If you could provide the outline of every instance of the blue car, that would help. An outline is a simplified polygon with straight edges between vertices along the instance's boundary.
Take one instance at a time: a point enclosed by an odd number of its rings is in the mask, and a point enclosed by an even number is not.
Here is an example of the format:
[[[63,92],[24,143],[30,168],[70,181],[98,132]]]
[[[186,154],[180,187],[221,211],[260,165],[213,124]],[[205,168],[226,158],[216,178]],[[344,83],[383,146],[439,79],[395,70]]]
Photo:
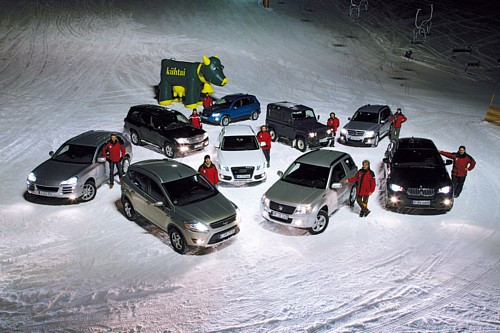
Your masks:
[[[215,101],[214,105],[207,109],[204,109],[201,117],[203,122],[214,124],[219,124],[223,126],[227,126],[231,122],[238,120],[248,119],[257,120],[261,112],[260,109],[260,104],[255,96],[247,94],[231,94]]]

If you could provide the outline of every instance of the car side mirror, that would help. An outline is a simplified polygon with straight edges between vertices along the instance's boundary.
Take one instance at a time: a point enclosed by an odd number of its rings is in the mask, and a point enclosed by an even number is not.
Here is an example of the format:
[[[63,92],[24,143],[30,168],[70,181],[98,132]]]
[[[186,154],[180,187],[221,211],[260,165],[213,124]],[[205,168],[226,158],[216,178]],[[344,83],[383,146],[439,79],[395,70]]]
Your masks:
[[[385,163],[389,163],[389,159],[387,158],[383,158],[383,162]]]
[[[283,176],[283,172],[282,171],[278,171],[277,174],[280,178]]]
[[[320,119],[320,115],[318,115],[317,117],[318,121]]]
[[[348,117],[348,120],[351,120],[351,117]]]
[[[49,157],[50,155],[51,157],[54,155],[54,151],[50,151],[49,153]]]
[[[452,165],[453,163],[453,161],[449,159],[447,159],[445,163],[445,165]]]
[[[158,201],[154,203],[153,202],[153,206],[157,207],[161,207],[165,205],[164,204],[163,201]]]
[[[338,182],[336,183],[332,183],[330,187],[332,189],[338,189],[342,188],[342,184]]]
[[[97,162],[100,163],[105,163],[106,162],[106,158],[104,157],[98,157]]]

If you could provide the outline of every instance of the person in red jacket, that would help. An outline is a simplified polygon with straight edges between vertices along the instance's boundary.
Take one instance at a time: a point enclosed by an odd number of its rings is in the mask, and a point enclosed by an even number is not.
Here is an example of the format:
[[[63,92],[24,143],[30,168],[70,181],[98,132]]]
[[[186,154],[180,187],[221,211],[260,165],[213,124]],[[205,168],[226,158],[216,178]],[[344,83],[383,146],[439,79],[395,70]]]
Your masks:
[[[109,164],[110,173],[109,174],[109,184],[110,190],[114,185],[114,169],[116,164],[121,185],[122,180],[122,167],[121,162],[126,154],[126,150],[124,146],[117,140],[116,134],[111,134],[110,139],[105,145],[102,150],[102,155],[108,160]]]
[[[331,112],[333,113],[330,113],[330,117],[327,122],[327,129],[330,130],[330,135],[332,138],[330,144],[331,147],[335,146],[335,138],[337,130],[340,125],[340,123],[339,119],[335,117],[335,113]]]
[[[190,116],[190,122],[193,127],[199,128],[201,129],[202,127],[201,118],[198,114],[196,109],[193,109],[193,111],[191,115]]]
[[[218,171],[215,165],[212,163],[209,155],[205,155],[204,159],[204,163],[199,167],[198,172],[204,176],[208,181],[214,185],[217,185],[219,182]]]
[[[267,163],[267,167],[270,167],[270,153],[272,138],[270,134],[267,130],[266,124],[261,126],[261,132],[260,130],[257,134],[257,139],[265,156]]]
[[[395,114],[388,119],[388,122],[393,122],[393,125],[392,130],[390,136],[391,140],[398,140],[399,138],[401,128],[402,124],[403,123],[407,121],[407,117],[402,114],[401,108],[398,108]]]
[[[362,167],[353,177],[349,178],[344,181],[345,183],[356,182],[357,197],[356,200],[361,208],[360,217],[366,217],[371,212],[368,208],[368,200],[375,190],[376,186],[375,176],[373,172],[370,168],[370,163],[367,159],[362,162]]]
[[[210,93],[206,93],[204,98],[203,99],[202,104],[204,109],[207,109],[213,105],[213,101],[209,94]]]
[[[454,197],[457,198],[459,197],[462,191],[463,187],[468,171],[470,171],[475,167],[476,163],[472,157],[466,153],[466,149],[463,145],[459,147],[458,152],[452,153],[440,150],[439,151],[440,154],[453,160],[453,167],[451,173],[454,192]]]

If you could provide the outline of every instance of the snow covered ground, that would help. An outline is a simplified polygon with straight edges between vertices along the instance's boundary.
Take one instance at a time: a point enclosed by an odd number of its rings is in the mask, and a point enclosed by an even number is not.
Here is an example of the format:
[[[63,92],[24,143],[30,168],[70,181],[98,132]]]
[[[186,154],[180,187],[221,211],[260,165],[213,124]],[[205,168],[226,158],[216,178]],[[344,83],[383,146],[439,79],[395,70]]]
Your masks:
[[[257,1],[71,1],[0,1],[0,184],[0,330],[40,332],[67,331],[187,332],[466,331],[500,331],[500,234],[499,127],[482,121],[493,93],[500,99],[498,54],[500,35],[498,18],[486,7],[434,6],[433,31],[424,45],[409,44],[416,8],[428,8],[416,2],[373,1],[355,22],[348,17],[349,2],[271,0],[270,10]],[[25,180],[29,172],[67,139],[89,129],[122,130],[124,116],[132,104],[155,103],[153,86],[158,83],[161,58],[195,61],[217,53],[221,59],[230,84],[215,91],[217,96],[235,92],[255,93],[264,108],[270,102],[287,100],[312,106],[325,122],[330,111],[336,112],[343,125],[360,105],[380,103],[401,108],[409,120],[403,127],[401,135],[430,137],[441,150],[454,151],[463,143],[477,163],[452,211],[444,215],[405,215],[384,211],[375,193],[370,202],[371,215],[360,220],[357,208],[342,207],[331,219],[326,232],[313,237],[303,230],[286,228],[264,221],[259,214],[260,197],[300,152],[279,142],[273,145],[268,181],[257,186],[221,187],[221,191],[238,205],[244,215],[240,235],[216,248],[183,257],[172,250],[167,235],[147,221],[129,222],[122,213],[119,188],[100,188],[94,201],[82,205],[45,200],[28,201],[25,197]],[[379,178],[382,158],[388,142],[385,138],[377,148],[360,148],[337,145],[337,149],[350,153],[359,166],[366,157]],[[451,59],[452,46],[474,43],[475,55],[483,66],[465,71],[460,58]],[[134,161],[164,157],[153,150],[134,146]],[[213,147],[179,160],[197,168],[206,153],[214,154]],[[221,127],[205,125],[213,143]],[[411,47],[415,60],[409,61],[401,55]],[[264,120],[242,122],[257,128]],[[172,106],[189,114],[179,103]]]

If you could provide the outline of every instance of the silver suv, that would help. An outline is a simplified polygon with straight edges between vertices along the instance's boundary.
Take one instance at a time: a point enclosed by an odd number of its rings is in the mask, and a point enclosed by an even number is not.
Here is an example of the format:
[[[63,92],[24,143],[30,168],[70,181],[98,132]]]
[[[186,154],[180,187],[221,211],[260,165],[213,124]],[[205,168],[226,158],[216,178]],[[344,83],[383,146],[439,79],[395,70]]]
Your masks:
[[[147,160],[132,164],[123,180],[121,188],[122,192],[121,199],[126,217],[131,221],[135,220],[138,213],[162,229],[168,232],[173,249],[179,253],[184,254],[192,247],[210,247],[218,244],[230,238],[239,232],[240,215],[237,206],[225,197],[207,180],[192,168],[178,161],[163,159],[165,160]]]
[[[357,171],[357,167],[349,154],[329,149],[320,149],[306,153],[295,160],[284,173],[278,172],[280,179],[268,189],[261,199],[261,214],[266,220],[285,225],[300,228],[307,228],[311,234],[319,234],[327,228],[329,218],[339,207],[345,203],[353,205],[356,198],[356,183],[343,184],[341,180],[354,176]]]
[[[392,115],[390,108],[386,105],[364,105],[356,111],[352,118],[348,118],[349,121],[340,132],[339,142],[348,144],[369,145],[374,147],[378,146],[380,139],[390,134],[392,123],[387,121]]]
[[[111,134],[116,134],[118,140],[126,147],[126,155],[121,163],[124,174],[129,167],[132,156],[132,148],[130,143],[123,134],[109,131],[88,131],[68,140],[55,152],[49,152],[51,158],[36,167],[27,177],[27,191],[31,194],[47,197],[75,199],[85,202],[94,199],[97,188],[109,179],[109,164],[102,155],[102,149],[109,139]]]

